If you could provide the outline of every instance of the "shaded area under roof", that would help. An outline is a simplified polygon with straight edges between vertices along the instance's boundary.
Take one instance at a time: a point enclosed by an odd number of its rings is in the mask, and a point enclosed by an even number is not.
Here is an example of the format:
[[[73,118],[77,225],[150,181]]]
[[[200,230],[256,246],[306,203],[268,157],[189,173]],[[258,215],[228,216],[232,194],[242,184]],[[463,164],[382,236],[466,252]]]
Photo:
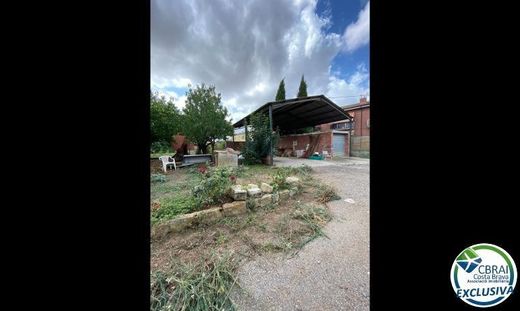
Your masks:
[[[252,114],[259,112],[268,114],[269,109],[269,105],[272,105],[273,129],[279,128],[281,130],[293,130],[348,119],[352,119],[342,108],[323,95],[296,98],[280,101],[268,102],[250,114],[235,123],[232,127],[243,127],[245,119],[249,124],[249,119]]]

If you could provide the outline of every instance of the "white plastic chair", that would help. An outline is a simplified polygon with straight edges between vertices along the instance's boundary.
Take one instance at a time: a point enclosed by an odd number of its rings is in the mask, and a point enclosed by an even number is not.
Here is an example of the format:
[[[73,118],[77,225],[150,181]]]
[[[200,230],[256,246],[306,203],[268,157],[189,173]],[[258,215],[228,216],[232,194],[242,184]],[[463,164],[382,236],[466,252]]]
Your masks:
[[[167,171],[167,165],[169,165],[173,164],[174,168],[175,171],[176,169],[176,164],[174,159],[172,157],[173,161],[174,162],[169,161],[170,156],[162,156],[158,158],[162,161],[162,163],[164,172],[166,173]]]

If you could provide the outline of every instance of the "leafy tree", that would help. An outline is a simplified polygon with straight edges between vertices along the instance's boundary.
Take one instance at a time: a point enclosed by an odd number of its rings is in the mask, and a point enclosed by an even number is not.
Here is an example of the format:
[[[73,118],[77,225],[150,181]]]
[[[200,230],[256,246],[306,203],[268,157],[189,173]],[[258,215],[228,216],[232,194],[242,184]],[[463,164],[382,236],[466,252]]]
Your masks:
[[[304,79],[304,78],[303,74],[301,80],[300,84],[299,89],[297,96],[299,98],[303,97],[307,97],[307,85]]]
[[[180,121],[180,112],[174,104],[172,99],[167,99],[163,96],[159,97],[157,92],[151,91],[150,100],[150,117],[151,143],[154,145],[166,145],[170,146],[171,144],[173,135],[177,134],[181,128]]]
[[[233,134],[233,128],[230,122],[225,119],[229,116],[227,110],[221,103],[221,94],[215,92],[215,86],[207,86],[203,84],[194,88],[190,87],[186,94],[187,96],[186,104],[183,110],[184,115],[183,132],[189,140],[197,144],[199,153],[206,153],[210,144],[213,150],[216,139],[223,139]]]
[[[284,80],[283,78],[280,82],[275,99],[276,101],[285,100],[285,87]]]
[[[272,138],[272,144],[273,150],[276,149],[279,137],[277,133],[272,133],[270,128],[269,117],[265,114],[257,113],[250,116],[250,124],[251,128],[248,132],[245,147],[244,154],[245,162],[248,164],[252,164],[261,162],[261,159],[270,154],[270,143]]]

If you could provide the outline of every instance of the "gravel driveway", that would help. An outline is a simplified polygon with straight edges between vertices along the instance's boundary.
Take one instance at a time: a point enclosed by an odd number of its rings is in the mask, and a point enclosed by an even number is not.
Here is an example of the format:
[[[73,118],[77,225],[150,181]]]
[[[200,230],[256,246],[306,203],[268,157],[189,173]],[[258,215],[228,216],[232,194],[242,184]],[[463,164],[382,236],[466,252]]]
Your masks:
[[[301,159],[275,158],[275,165],[282,166],[306,164],[313,167],[316,177],[337,188],[341,200],[329,202],[328,205],[333,215],[333,220],[327,224],[324,230],[329,239],[323,237],[310,242],[293,259],[282,255],[266,255],[245,264],[238,270],[239,283],[246,294],[235,293],[231,296],[240,310],[369,310],[369,160],[353,158],[329,161],[321,161]]]

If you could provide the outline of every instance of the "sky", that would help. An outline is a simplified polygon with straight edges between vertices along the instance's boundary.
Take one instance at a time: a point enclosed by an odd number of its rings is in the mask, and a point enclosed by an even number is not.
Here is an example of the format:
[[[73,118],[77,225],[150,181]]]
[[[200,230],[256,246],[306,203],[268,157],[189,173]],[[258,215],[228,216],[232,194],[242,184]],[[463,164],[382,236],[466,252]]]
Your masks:
[[[215,86],[230,114],[231,121],[236,122],[265,103],[274,100],[281,79],[285,79],[286,99],[296,97],[302,73],[307,83],[308,96],[324,94],[340,106],[358,102],[361,95],[369,96],[369,1],[363,0],[158,0],[151,0],[151,89],[167,97],[172,97],[176,106],[181,109],[185,106],[187,87],[203,83]]]

